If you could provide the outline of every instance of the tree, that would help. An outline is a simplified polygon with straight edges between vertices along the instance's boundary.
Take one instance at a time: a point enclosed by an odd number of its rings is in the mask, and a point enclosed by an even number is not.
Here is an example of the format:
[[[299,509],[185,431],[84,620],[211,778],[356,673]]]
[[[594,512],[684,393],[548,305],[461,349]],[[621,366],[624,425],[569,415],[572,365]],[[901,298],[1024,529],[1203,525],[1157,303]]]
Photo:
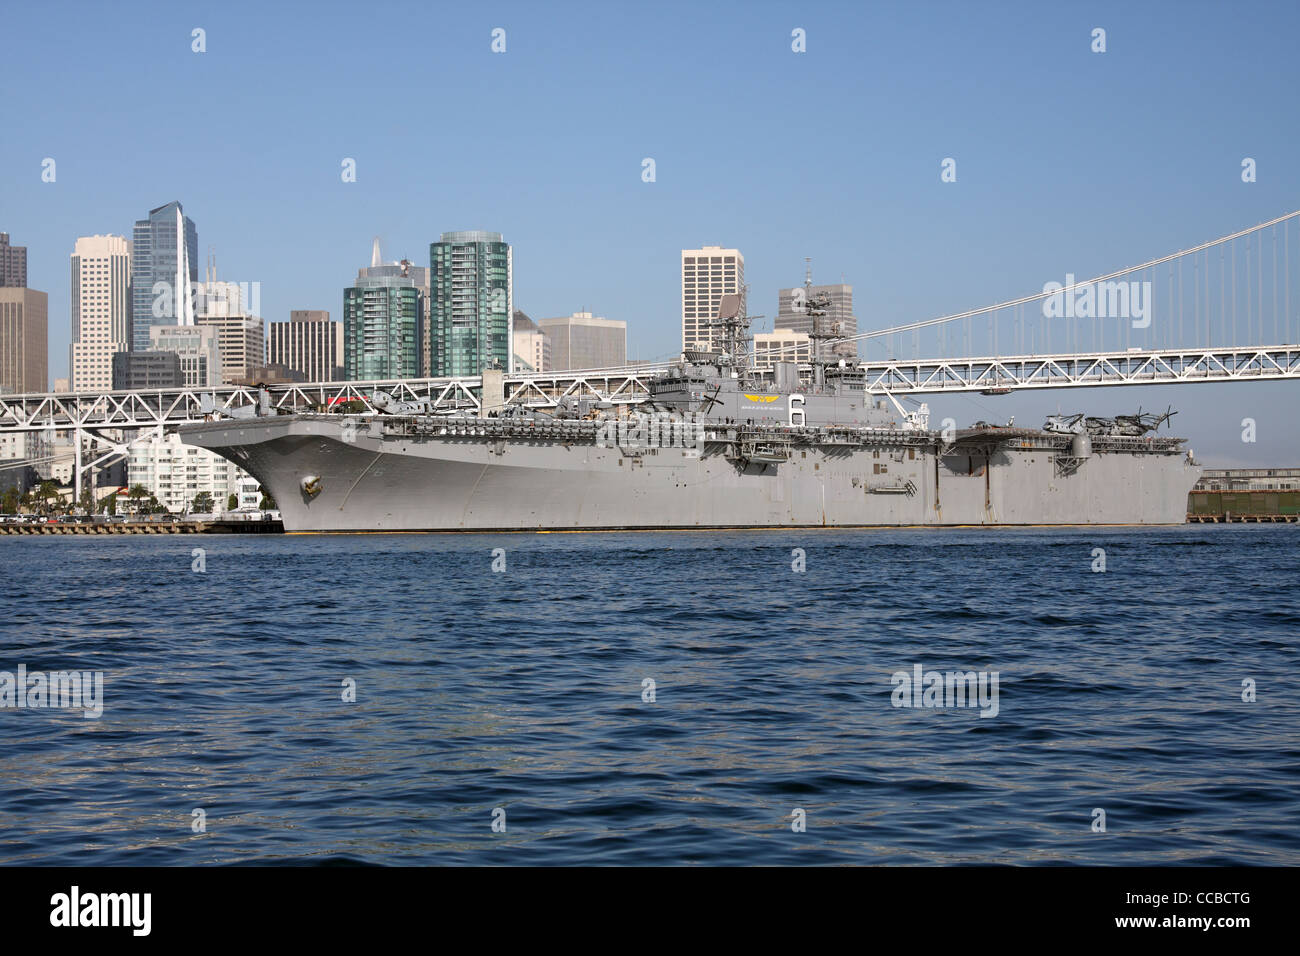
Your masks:
[[[11,514],[16,513],[19,507],[21,497],[15,488],[11,486],[5,489],[0,496],[0,512],[7,514]]]
[[[44,480],[36,490],[35,497],[40,506],[41,510],[48,514],[52,511],[51,502],[59,500],[61,496],[58,486],[53,480]]]
[[[79,503],[81,510],[86,514],[93,514],[96,509],[96,505],[93,488],[87,487],[83,489]]]
[[[104,504],[104,513],[111,515],[115,515],[117,512],[117,494],[113,493],[108,496]]]
[[[146,488],[141,484],[137,483],[129,488],[128,497],[132,505],[134,512],[138,513],[141,511],[140,502],[147,497],[152,497]]]
[[[194,499],[190,510],[195,513],[212,513],[215,503],[213,497],[210,492],[204,491],[198,494]]]
[[[264,486],[259,486],[259,490],[262,496],[259,506],[259,510],[276,510],[277,506],[268,489]]]
[[[237,495],[232,493],[228,496],[226,511],[236,511],[239,507]]]

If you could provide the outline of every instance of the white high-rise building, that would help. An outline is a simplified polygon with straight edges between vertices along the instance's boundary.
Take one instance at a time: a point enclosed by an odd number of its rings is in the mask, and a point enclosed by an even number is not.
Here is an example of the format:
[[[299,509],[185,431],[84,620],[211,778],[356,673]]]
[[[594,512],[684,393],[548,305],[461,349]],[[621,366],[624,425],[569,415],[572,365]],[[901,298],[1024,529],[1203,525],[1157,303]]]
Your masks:
[[[109,391],[112,387],[112,356],[116,351],[129,351],[131,338],[131,241],[119,236],[97,235],[77,239],[71,259],[71,304],[72,336],[70,349],[71,385],[73,391]]]
[[[174,433],[141,440],[131,446],[128,469],[128,486],[142,485],[168,510],[177,513],[188,511],[199,494],[206,492],[212,497],[216,511],[225,511],[230,494],[238,496],[240,507],[255,507],[257,481],[232,463],[211,451],[182,443],[178,435]]]
[[[716,318],[721,297],[725,294],[740,294],[742,315],[745,309],[744,257],[737,249],[726,249],[716,246],[705,246],[698,249],[684,249],[681,253],[682,297],[682,349],[720,350],[722,346],[723,329],[709,326]]]

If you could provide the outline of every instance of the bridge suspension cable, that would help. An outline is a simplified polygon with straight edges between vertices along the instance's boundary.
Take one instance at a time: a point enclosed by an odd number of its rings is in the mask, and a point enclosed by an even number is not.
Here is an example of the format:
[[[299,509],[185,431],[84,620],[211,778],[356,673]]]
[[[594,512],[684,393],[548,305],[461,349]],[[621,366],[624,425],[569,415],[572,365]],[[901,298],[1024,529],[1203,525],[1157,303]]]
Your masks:
[[[1025,304],[1064,294],[1133,273],[1149,269],[1242,238],[1300,217],[1300,209],[1285,215],[1193,247],[1086,280],[1078,281],[1058,289],[1041,292],[962,312],[858,334],[833,341],[838,342],[859,341],[921,329]],[[1289,297],[1289,270],[1287,276],[1287,289]],[[1262,291],[1262,275],[1259,286]]]

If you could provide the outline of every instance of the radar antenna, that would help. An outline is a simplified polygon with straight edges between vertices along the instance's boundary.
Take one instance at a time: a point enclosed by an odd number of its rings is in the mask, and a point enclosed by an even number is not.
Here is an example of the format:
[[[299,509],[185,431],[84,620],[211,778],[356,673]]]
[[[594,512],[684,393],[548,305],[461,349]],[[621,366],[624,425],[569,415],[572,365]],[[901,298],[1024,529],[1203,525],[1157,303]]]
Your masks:
[[[744,286],[744,293],[727,293],[722,295],[719,302],[717,317],[713,320],[706,323],[706,327],[722,330],[716,339],[722,348],[721,364],[741,369],[746,368],[748,363],[749,339],[749,327],[751,320],[762,316],[749,317],[744,309],[749,286]]]

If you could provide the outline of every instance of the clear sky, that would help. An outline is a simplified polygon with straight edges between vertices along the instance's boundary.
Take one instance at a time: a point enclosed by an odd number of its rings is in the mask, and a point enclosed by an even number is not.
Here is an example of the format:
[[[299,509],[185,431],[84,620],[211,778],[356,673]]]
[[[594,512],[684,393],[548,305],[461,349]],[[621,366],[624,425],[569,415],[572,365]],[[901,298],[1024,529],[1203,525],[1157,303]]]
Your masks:
[[[882,328],[1039,291],[1045,279],[1093,275],[1155,257],[1300,208],[1299,58],[1295,52],[1300,3],[625,3],[322,3],[11,3],[0,27],[6,90],[0,101],[0,229],[29,249],[29,284],[50,294],[50,376],[67,375],[70,326],[68,259],[77,235],[129,232],[148,209],[178,198],[197,225],[201,263],[213,247],[221,279],[260,282],[263,316],[281,322],[292,308],[341,311],[342,292],[381,235],[386,256],[427,264],[429,243],[450,229],[500,230],[514,247],[516,306],[538,318],[584,309],[628,322],[631,357],[664,358],[680,349],[679,249],[708,243],[739,247],[745,255],[751,314],[775,315],[777,289],[802,282],[804,255],[813,257],[814,281],[850,281],[862,329]],[[1300,463],[1299,382],[930,398],[936,414],[1033,422],[1057,408],[1104,413],[1174,403],[1179,428],[1208,463]],[[958,182],[940,183],[942,158],[957,159]],[[1256,418],[1258,442],[1242,443],[1240,420]],[[1240,161],[1257,160],[1258,182],[1241,182]],[[1093,28],[1107,30],[1107,52],[1091,52]],[[342,159],[356,159],[357,182],[341,181]],[[791,52],[794,28],[806,30],[807,53]],[[506,53],[492,53],[492,29],[505,29]],[[641,181],[643,158],[656,160],[656,182]],[[40,180],[45,157],[56,159],[56,182]],[[193,29],[206,30],[206,53],[192,52]]]

